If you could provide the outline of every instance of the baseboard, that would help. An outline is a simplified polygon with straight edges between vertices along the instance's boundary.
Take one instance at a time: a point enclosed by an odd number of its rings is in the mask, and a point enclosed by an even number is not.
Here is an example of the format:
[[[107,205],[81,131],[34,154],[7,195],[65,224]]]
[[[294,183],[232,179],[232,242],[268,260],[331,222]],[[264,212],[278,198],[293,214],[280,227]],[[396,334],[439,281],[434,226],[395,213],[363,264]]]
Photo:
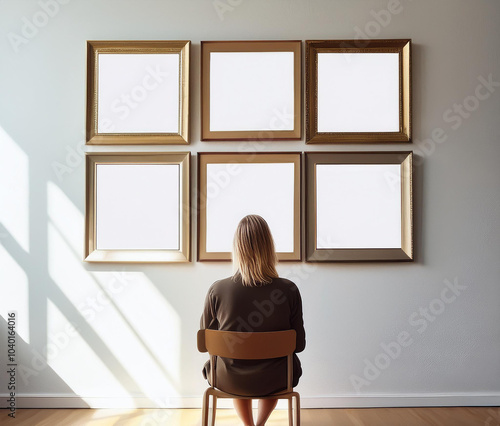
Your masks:
[[[301,396],[301,408],[357,408],[380,407],[415,407],[456,406],[500,406],[500,394],[460,394],[408,394],[384,395],[380,394],[364,395],[347,395],[311,397],[307,396]],[[141,396],[121,397],[88,397],[70,396],[62,394],[46,394],[42,395],[30,394],[20,394],[15,396],[17,409],[26,408],[162,408],[201,408],[201,396],[193,397],[164,397],[150,398]],[[217,405],[221,408],[232,408],[232,403],[228,400],[220,400]],[[6,404],[7,394],[0,394],[1,408],[7,408]],[[277,408],[286,408],[280,403]]]

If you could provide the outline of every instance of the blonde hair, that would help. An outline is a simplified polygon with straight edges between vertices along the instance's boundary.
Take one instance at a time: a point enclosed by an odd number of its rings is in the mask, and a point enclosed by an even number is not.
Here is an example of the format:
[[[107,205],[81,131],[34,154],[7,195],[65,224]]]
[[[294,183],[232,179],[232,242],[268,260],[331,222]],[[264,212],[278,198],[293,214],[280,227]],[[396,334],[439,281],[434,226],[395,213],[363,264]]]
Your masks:
[[[277,258],[273,238],[269,227],[266,221],[260,215],[247,215],[239,222],[234,236],[233,245],[233,256],[234,278],[240,276],[244,286],[260,286],[272,282],[272,278],[279,278],[276,268]]]

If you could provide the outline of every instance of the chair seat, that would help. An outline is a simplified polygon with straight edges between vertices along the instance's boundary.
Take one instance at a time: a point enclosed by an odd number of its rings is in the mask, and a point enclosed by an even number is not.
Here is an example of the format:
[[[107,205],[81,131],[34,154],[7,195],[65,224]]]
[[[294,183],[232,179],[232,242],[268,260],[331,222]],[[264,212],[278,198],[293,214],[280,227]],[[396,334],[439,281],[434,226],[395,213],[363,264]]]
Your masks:
[[[250,399],[272,399],[280,397],[288,398],[289,394],[290,396],[298,393],[293,391],[291,392],[286,390],[275,393],[262,396],[242,396],[229,393],[223,391],[217,388],[210,387],[206,390],[211,392],[210,394],[223,398],[227,398]]]
[[[203,401],[202,426],[208,426],[209,399],[211,395],[213,400],[211,420],[214,426],[217,406],[217,398],[248,399],[288,399],[288,409],[289,425],[292,426],[295,419],[295,426],[300,426],[300,395],[293,390],[292,380],[293,374],[292,358],[296,345],[296,330],[289,330],[274,332],[249,333],[211,330],[199,330],[197,338],[199,352],[210,352],[211,377],[210,382],[212,386],[205,390]],[[217,356],[239,359],[264,359],[283,356],[287,356],[287,390],[260,396],[242,396],[225,392],[217,388],[215,371],[216,367],[215,358]],[[227,341],[235,341],[242,342],[236,347],[227,347]],[[295,399],[295,410],[291,407]]]

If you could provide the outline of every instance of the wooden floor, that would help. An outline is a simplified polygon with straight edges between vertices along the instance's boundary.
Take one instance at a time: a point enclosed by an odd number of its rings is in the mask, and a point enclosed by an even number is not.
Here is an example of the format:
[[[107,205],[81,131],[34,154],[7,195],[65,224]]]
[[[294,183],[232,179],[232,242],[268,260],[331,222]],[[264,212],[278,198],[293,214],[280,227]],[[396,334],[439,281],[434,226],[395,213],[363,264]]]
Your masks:
[[[301,409],[301,425],[328,426],[421,426],[425,425],[446,426],[500,426],[500,407],[453,407],[433,408],[373,408],[351,409]],[[107,409],[17,409],[16,418],[12,419],[7,416],[8,411],[3,409],[0,413],[0,424],[16,426],[82,426],[86,425],[99,426],[199,426],[201,422],[201,410],[193,409],[137,409],[129,410]],[[234,410],[223,409],[217,410],[216,426],[236,426],[240,424]],[[287,425],[287,412],[283,410],[275,410],[266,424],[272,426]]]

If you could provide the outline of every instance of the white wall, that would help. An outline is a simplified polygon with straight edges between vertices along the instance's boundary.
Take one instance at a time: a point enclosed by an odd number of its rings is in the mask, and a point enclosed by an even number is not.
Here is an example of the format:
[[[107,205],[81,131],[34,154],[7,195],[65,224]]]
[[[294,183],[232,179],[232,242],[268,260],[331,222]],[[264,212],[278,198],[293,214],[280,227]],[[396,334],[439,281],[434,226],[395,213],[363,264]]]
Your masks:
[[[250,39],[351,39],[359,36],[360,29],[373,38],[413,38],[414,145],[305,146],[304,141],[265,143],[258,150],[414,150],[418,156],[415,172],[415,263],[282,264],[279,271],[299,284],[303,296],[308,348],[301,356],[304,372],[299,387],[305,406],[374,405],[500,404],[500,166],[500,56],[500,3],[492,0],[402,0],[396,14],[387,13],[388,1],[327,1],[201,0],[191,1],[71,0],[44,22],[42,0],[4,0],[0,2],[0,288],[2,397],[6,393],[5,354],[7,310],[18,310],[18,397],[18,405],[91,406],[135,405],[197,406],[206,385],[199,372],[206,357],[196,351],[195,338],[206,290],[212,282],[231,273],[230,263],[194,263],[179,265],[96,265],[83,263],[84,168],[82,150],[85,122],[86,40],[149,39],[188,39],[192,41],[191,151],[238,151],[240,142],[200,142],[200,41]],[[406,331],[412,343],[391,359],[387,368],[357,392],[351,376],[364,377],[365,360],[382,362],[382,344],[387,344]],[[467,287],[432,320],[424,320],[419,308],[439,309],[441,294],[449,301],[453,293],[445,292],[445,279]],[[426,141],[437,127],[443,129],[446,141],[438,144]],[[478,101],[475,88],[490,76],[495,83],[488,89],[480,89]],[[465,104],[471,111],[463,113],[466,119],[446,110]],[[34,19],[45,25],[30,33],[26,23]],[[150,150],[186,150],[185,146],[143,148]],[[220,19],[215,6],[230,5]],[[109,147],[84,147],[86,151],[113,150]],[[66,329],[73,322],[78,332]],[[197,239],[193,220],[193,245]]]

